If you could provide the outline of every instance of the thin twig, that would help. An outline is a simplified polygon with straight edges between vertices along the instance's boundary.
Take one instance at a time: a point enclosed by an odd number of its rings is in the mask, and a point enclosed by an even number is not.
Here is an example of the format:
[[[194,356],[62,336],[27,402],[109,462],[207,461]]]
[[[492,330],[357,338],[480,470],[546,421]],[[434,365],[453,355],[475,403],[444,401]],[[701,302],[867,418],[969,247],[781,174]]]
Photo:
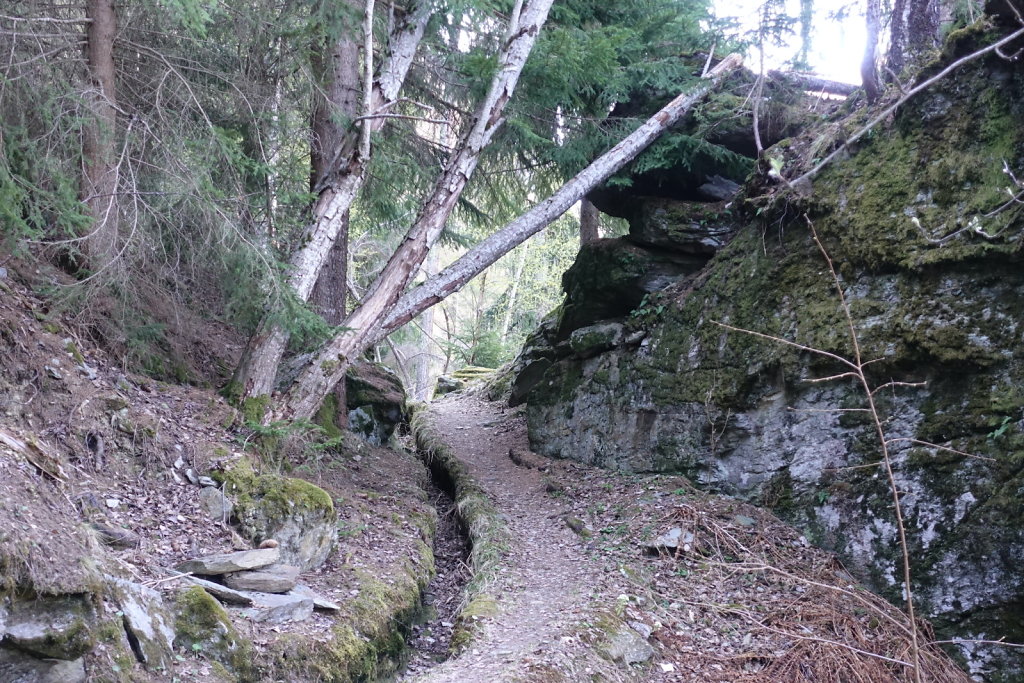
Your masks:
[[[969,453],[930,442],[907,437],[896,437],[888,439],[886,443],[907,442],[926,447],[934,448],[971,458],[991,462],[995,462],[995,458],[992,458]]]

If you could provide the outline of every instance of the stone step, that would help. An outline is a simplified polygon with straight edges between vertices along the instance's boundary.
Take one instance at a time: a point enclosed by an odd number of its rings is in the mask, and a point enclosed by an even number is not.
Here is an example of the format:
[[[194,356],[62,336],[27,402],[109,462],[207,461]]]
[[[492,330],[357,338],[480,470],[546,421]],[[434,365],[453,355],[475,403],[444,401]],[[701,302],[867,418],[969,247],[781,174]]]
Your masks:
[[[213,555],[190,559],[177,565],[176,569],[181,572],[202,575],[217,575],[262,568],[276,563],[280,557],[280,548],[266,548],[223,554]]]
[[[229,587],[241,591],[251,591],[269,593],[286,593],[292,590],[296,586],[300,568],[291,565],[277,564],[257,570],[244,571],[226,574],[223,578],[224,584]]]

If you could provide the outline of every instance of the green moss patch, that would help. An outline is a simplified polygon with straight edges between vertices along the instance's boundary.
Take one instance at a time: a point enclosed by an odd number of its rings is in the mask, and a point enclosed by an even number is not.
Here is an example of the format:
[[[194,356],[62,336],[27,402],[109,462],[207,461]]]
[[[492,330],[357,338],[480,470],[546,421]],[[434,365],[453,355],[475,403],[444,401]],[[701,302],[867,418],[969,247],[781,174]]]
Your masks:
[[[175,602],[175,648],[195,656],[201,656],[223,665],[240,680],[255,680],[253,664],[255,653],[252,643],[239,635],[227,613],[217,600],[200,587],[194,586],[179,593]]]

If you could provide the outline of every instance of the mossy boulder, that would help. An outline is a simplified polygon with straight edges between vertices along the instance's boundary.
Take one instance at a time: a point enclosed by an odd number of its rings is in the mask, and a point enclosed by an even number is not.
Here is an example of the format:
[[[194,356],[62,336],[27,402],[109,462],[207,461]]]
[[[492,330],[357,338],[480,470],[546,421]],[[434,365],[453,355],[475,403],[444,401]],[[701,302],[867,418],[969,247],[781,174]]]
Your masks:
[[[198,585],[179,592],[175,602],[175,647],[190,654],[204,657],[221,664],[241,680],[253,680],[255,650],[251,642],[240,635],[233,625],[229,616],[219,602]]]
[[[165,671],[172,669],[173,659],[173,643],[175,638],[174,619],[164,602],[160,593],[152,588],[114,577],[107,577],[108,591],[121,616],[122,625],[135,658],[147,669],[153,671]]]
[[[435,396],[443,396],[450,393],[462,391],[466,386],[466,381],[445,375],[440,375],[437,380],[434,393]]]
[[[281,562],[309,570],[322,566],[333,547],[337,531],[337,518],[332,499],[326,491],[302,479],[285,477],[277,474],[256,474],[248,460],[242,459],[220,475],[224,485],[224,491],[234,502],[233,517],[241,533],[256,545],[271,538],[279,542]]]
[[[96,611],[88,595],[63,595],[59,596],[35,596],[30,599],[13,601],[6,607],[2,628],[4,645],[37,657],[64,660],[76,660],[92,650],[96,642],[94,630],[97,619]]]
[[[347,404],[349,429],[362,436],[372,444],[381,445],[388,443],[398,426],[405,422],[407,418],[405,390],[400,380],[394,372],[382,365],[359,360],[351,366],[346,375]]]
[[[729,241],[740,226],[736,224],[731,206],[724,203],[683,202],[667,199],[652,198],[637,202],[637,207],[628,220],[630,228],[627,240],[642,246],[711,256]]]
[[[866,373],[873,386],[896,382],[873,396],[882,417],[907,527],[914,589],[921,610],[946,638],[1024,641],[1020,607],[1024,597],[1024,355],[1024,205],[1008,202],[1011,177],[1024,169],[1024,66],[993,55],[971,63],[916,98],[815,179],[811,193],[762,203],[746,213],[746,226],[710,260],[701,275],[666,291],[642,320],[646,335],[636,348],[614,348],[587,359],[558,353],[528,395],[528,423],[533,451],[621,469],[680,472],[706,488],[763,504],[804,529],[811,541],[838,552],[849,569],[897,604],[902,601],[900,555],[889,487],[879,466],[880,443],[865,408],[865,394],[850,377],[821,381],[850,369],[836,357],[870,360]],[[835,129],[854,131],[868,116],[856,113],[767,152],[797,169],[805,167],[835,146]],[[1019,680],[1024,670],[1024,651],[975,644],[960,651],[972,673],[991,681]],[[570,305],[604,315],[612,284],[603,285],[593,254],[581,253],[577,269],[594,280],[574,274]],[[950,37],[942,61],[928,67],[929,74],[997,37],[981,25]],[[808,218],[831,257],[850,316],[848,321],[827,263],[808,230]],[[858,352],[850,339],[850,321],[857,333]],[[608,265],[609,282],[623,279]],[[776,193],[769,183],[759,193]]]
[[[621,344],[625,337],[625,328],[623,324],[615,322],[608,322],[577,329],[572,332],[569,339],[569,346],[573,353],[582,358],[589,357],[613,348]]]
[[[705,264],[708,257],[655,251],[645,248],[622,239],[601,239],[582,246],[574,264],[563,276],[562,283],[566,298],[561,310],[556,335],[557,340],[566,340],[575,329],[606,320],[623,317],[638,307],[647,295],[660,290],[687,274],[693,273]]]
[[[262,679],[349,682],[375,680],[389,680],[398,670],[405,647],[405,634],[418,613],[420,596],[431,577],[419,567],[410,563],[397,569],[386,582],[363,570],[353,568],[352,579],[358,588],[357,596],[341,604],[341,611],[329,631],[316,639],[294,636],[287,636],[273,643],[261,661],[261,675]],[[432,565],[430,548],[423,544],[422,549]]]

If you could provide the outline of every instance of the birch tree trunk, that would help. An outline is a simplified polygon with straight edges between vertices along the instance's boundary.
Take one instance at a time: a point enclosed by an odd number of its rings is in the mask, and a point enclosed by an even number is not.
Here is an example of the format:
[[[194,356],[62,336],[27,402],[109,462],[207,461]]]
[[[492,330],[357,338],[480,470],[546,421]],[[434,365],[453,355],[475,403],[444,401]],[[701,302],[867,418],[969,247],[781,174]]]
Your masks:
[[[353,127],[332,149],[321,151],[326,161],[322,180],[314,190],[317,194],[311,210],[312,218],[299,241],[300,247],[289,257],[289,273],[287,283],[299,301],[307,301],[342,229],[347,212],[366,179],[369,157],[361,147],[361,130]],[[380,129],[386,119],[378,115],[394,105],[434,9],[430,0],[420,0],[388,40],[390,51],[369,97],[371,113],[362,123],[369,133]],[[273,390],[277,371],[288,340],[288,333],[273,316],[273,312],[267,312],[244,350],[233,378],[230,393],[242,399],[271,394]]]
[[[416,401],[428,401],[432,394],[432,375],[431,371],[435,357],[434,348],[435,344],[434,337],[434,308],[425,309],[420,319],[420,324],[422,335],[419,354],[416,360],[416,379],[413,394]],[[424,273],[428,279],[437,274],[438,264],[438,252],[434,250],[429,253],[425,263]]]
[[[635,131],[617,144],[547,198],[474,247],[441,273],[396,299],[393,305],[357,308],[346,320],[347,330],[335,336],[308,363],[270,415],[275,419],[309,418],[338,377],[342,377],[350,362],[367,348],[417,315],[460,289],[470,280],[511,250],[555,220],[588,192],[620,169],[677,122],[714,89],[726,75],[743,64],[739,55],[731,55],[707,74],[708,83],[675,98]],[[378,292],[392,286],[394,282],[378,283]]]
[[[86,55],[90,82],[85,97],[92,119],[84,126],[82,196],[92,220],[90,231],[84,242],[84,249],[90,266],[94,272],[106,267],[117,254],[119,225],[117,194],[118,179],[116,159],[116,112],[115,67],[113,55],[113,46],[116,33],[116,15],[113,0],[87,0],[86,11],[90,21],[86,33]]]
[[[309,417],[356,355],[387,335],[380,333],[380,323],[410,282],[438,237],[478,164],[480,155],[504,121],[504,110],[514,91],[523,68],[554,0],[518,0],[511,16],[508,30],[497,60],[498,65],[487,94],[475,111],[470,125],[424,203],[415,222],[367,292],[360,305],[348,316],[345,325],[348,329],[329,343],[326,357],[318,356],[317,367],[308,366],[299,376],[279,407],[279,418]]]
[[[530,243],[525,243],[520,250],[518,257],[509,291],[507,306],[503,319],[500,337],[502,343],[506,344],[511,326],[514,308],[517,300],[520,281],[523,275],[527,261]]]

